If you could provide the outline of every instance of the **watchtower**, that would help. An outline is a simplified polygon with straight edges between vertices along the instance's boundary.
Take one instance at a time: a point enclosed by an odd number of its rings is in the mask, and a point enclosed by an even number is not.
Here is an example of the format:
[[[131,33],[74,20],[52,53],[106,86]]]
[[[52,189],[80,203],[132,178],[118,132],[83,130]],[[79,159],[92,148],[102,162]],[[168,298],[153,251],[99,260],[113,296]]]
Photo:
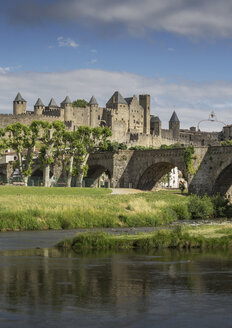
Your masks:
[[[43,110],[45,110],[45,106],[40,98],[38,98],[38,99],[34,106],[34,111],[35,115],[41,115],[43,114]]]
[[[72,121],[73,119],[73,112],[72,103],[69,97],[67,95],[66,97],[62,103],[61,102],[61,106],[64,110],[64,121]]]
[[[95,97],[93,96],[92,96],[88,104],[90,108],[90,125],[91,127],[95,127],[97,124],[97,116],[98,104]]]
[[[143,132],[146,134],[150,134],[150,95],[139,95],[139,101],[140,107],[141,105],[144,110],[144,119]]]
[[[13,102],[13,114],[16,115],[26,114],[26,106],[27,102],[26,100],[22,98],[21,93],[20,95],[19,91],[14,101]]]
[[[174,139],[178,139],[180,134],[180,122],[175,111],[174,111],[169,121],[169,128],[172,132],[173,137]]]

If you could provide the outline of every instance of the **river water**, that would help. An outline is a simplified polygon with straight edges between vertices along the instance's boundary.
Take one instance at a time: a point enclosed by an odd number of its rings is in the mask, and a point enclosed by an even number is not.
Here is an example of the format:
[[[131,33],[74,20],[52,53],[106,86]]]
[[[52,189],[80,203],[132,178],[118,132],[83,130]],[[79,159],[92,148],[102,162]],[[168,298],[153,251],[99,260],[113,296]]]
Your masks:
[[[231,251],[202,252],[198,250],[187,252],[174,250],[170,251],[133,251],[88,253],[80,255],[70,252],[63,252],[49,247],[65,236],[71,236],[74,232],[52,232],[0,233],[0,327],[121,327],[173,327],[198,327],[223,328],[232,327],[232,255]]]

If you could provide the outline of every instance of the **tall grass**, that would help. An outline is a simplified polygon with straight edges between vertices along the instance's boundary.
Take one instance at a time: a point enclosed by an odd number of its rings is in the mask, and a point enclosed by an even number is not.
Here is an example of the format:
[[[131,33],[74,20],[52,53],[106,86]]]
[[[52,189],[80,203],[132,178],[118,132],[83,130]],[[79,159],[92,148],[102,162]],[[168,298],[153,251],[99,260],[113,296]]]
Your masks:
[[[126,235],[112,235],[105,233],[81,233],[72,239],[67,239],[58,243],[56,246],[60,248],[64,248],[78,252],[86,251],[88,249],[119,249],[130,248],[149,249],[153,248],[157,249],[164,248],[176,248],[180,249],[203,248],[211,249],[218,248],[229,248],[232,244],[232,236],[231,229],[229,234],[223,236],[209,237],[208,238],[200,234],[196,235],[192,235],[187,232],[183,232],[179,227],[173,231],[167,230],[163,230],[148,234]]]
[[[188,197],[177,192],[169,191],[163,191],[125,195],[112,195],[109,189],[76,188],[53,188],[0,186],[0,230],[31,230],[54,229],[88,228],[99,227],[131,227],[154,226],[166,225],[176,220],[185,220],[198,218],[203,219],[213,218],[214,213],[229,213],[230,208],[228,204],[221,203],[218,199],[212,203],[210,199],[206,197],[201,199],[195,196]],[[218,205],[216,204],[220,204],[220,210],[217,211]]]

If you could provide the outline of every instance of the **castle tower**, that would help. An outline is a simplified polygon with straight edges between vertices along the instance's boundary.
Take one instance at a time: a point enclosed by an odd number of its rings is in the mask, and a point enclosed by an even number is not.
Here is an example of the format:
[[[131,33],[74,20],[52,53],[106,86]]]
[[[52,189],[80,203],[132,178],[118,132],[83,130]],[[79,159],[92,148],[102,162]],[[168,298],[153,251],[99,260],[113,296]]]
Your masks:
[[[98,104],[95,97],[93,96],[92,96],[88,104],[90,108],[90,125],[91,127],[95,127],[97,124],[97,116]]]
[[[121,108],[121,109],[128,108],[128,105],[126,101],[118,91],[116,91],[108,101],[106,105],[106,108],[118,109],[117,110]]]
[[[41,99],[39,97],[38,99],[34,106],[34,111],[35,115],[42,115],[43,113],[43,109],[44,111],[45,107]]]
[[[143,132],[146,134],[150,134],[150,95],[139,95],[139,102],[140,106],[142,106],[144,110],[144,127]]]
[[[50,103],[49,101],[48,108],[51,109],[57,109],[58,107],[58,106],[55,101],[54,98],[51,98]]]
[[[173,137],[174,139],[178,139],[180,134],[179,131],[180,133],[180,122],[175,111],[174,111],[169,121],[169,128],[172,132]]]
[[[16,115],[26,114],[26,106],[27,102],[26,100],[22,98],[21,93],[20,95],[19,91],[14,101],[13,102],[13,114]]]
[[[67,95],[66,97],[62,103],[61,102],[61,106],[64,110],[64,121],[72,121],[73,119],[73,112],[72,103],[69,97]]]
[[[157,136],[161,136],[161,121],[158,116],[155,116],[151,115],[150,124],[150,133],[153,135]]]

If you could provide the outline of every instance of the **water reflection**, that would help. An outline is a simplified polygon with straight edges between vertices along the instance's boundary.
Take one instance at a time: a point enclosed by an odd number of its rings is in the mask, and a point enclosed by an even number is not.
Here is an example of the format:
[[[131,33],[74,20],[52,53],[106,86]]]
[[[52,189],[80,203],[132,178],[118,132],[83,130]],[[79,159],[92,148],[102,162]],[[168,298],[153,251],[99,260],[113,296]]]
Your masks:
[[[115,327],[119,325],[126,327],[149,327],[155,323],[160,327],[178,327],[184,322],[183,327],[192,327],[196,325],[204,327],[219,327],[216,325],[223,323],[223,327],[231,327],[232,263],[231,252],[206,253],[197,251],[189,252],[168,251],[144,253],[131,251],[116,253],[108,252],[80,255],[62,252],[57,249],[40,249],[0,252],[0,327],[15,327],[16,321],[18,326],[59,327],[64,325],[71,327]]]

